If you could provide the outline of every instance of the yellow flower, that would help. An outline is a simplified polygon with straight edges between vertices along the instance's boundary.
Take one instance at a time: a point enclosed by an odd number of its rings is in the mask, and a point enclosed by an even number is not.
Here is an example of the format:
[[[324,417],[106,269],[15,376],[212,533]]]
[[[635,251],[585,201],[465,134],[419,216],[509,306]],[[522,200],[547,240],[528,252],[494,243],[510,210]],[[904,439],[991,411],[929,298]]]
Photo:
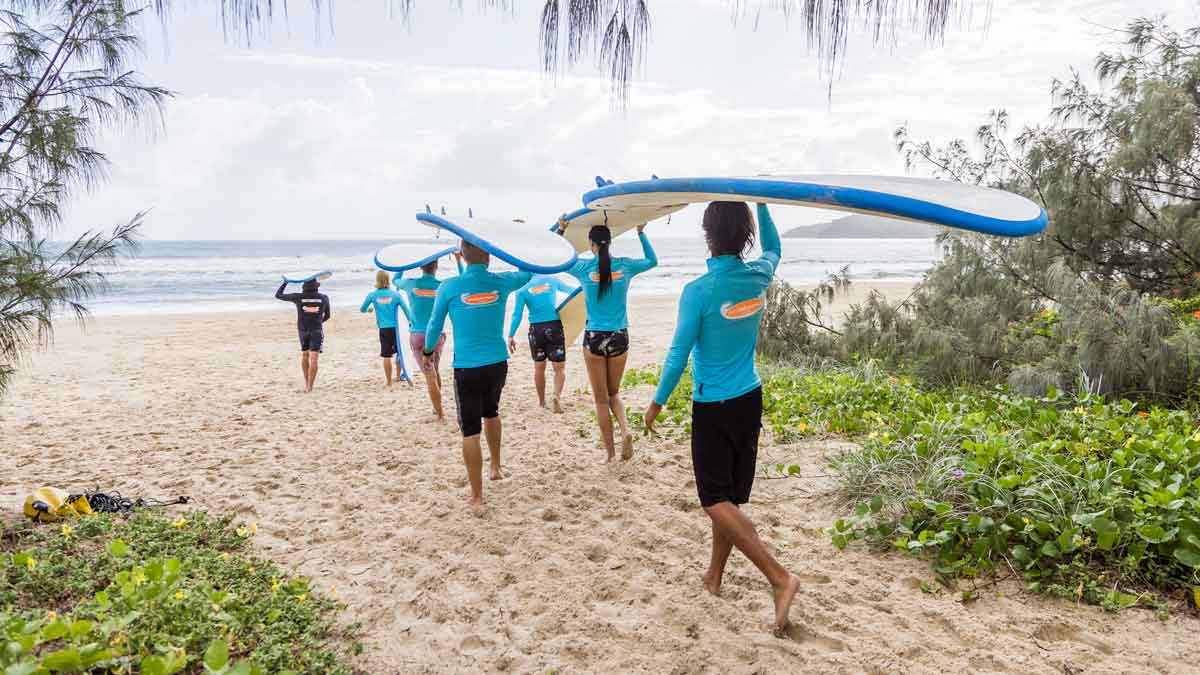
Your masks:
[[[337,591],[336,585],[331,585],[329,592],[332,595],[336,595]]]
[[[181,591],[177,591],[174,595],[175,600],[179,601],[183,600],[185,596],[183,592]]]
[[[249,529],[251,533],[257,533],[258,529],[257,523],[255,522],[250,524]]]
[[[306,600],[307,594],[302,594],[298,596],[297,597],[297,602],[303,603]]]
[[[244,527],[239,527],[236,531],[237,535],[241,537],[246,537],[248,533],[246,528]]]
[[[53,622],[57,620],[57,613],[53,611],[48,611],[45,619],[49,622]]]
[[[27,568],[31,570],[35,568],[36,564],[36,560],[32,556],[28,556],[26,560],[26,564]]]
[[[878,433],[873,431],[867,437],[871,440],[878,438]]]
[[[802,433],[808,430],[808,424],[802,421],[798,423],[797,427],[798,431]]]
[[[182,528],[187,525],[187,519],[181,517],[176,520],[172,522],[172,526],[177,529]]]
[[[1082,416],[1085,415],[1086,411],[1082,406],[1078,406],[1073,409],[1074,414]]]
[[[222,560],[227,561],[229,561],[231,557],[229,553],[227,552],[226,552],[221,555]]]
[[[1134,444],[1136,440],[1136,436],[1130,436],[1127,440],[1124,445],[1124,447],[1128,449],[1129,448]]]
[[[278,578],[273,577],[271,583],[271,588],[272,592],[277,591],[280,585]]]
[[[73,532],[73,528],[70,526],[65,524],[61,526],[61,530],[63,537],[70,537]]]
[[[1031,522],[1029,518],[1027,517],[1023,517],[1022,519],[1025,524],[1030,524]]]

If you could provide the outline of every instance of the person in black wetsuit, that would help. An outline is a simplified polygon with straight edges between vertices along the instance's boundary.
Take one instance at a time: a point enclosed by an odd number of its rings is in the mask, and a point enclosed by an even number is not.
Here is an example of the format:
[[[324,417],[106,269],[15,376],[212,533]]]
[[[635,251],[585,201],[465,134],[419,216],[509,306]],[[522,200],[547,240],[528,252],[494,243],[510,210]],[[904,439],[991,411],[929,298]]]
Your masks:
[[[301,352],[301,364],[304,377],[304,392],[312,392],[318,369],[318,361],[323,345],[323,323],[331,317],[330,302],[328,296],[318,292],[319,284],[316,280],[304,281],[301,293],[283,293],[289,283],[285,280],[276,292],[275,297],[280,300],[292,302],[297,308],[297,323]]]

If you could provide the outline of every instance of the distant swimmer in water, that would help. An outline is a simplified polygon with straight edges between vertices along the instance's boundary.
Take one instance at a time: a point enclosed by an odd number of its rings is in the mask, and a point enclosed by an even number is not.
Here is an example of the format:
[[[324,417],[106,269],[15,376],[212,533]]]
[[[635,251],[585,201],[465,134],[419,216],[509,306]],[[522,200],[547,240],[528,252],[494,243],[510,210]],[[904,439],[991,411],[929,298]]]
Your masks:
[[[632,277],[656,267],[658,260],[641,224],[636,228],[645,258],[640,259],[612,257],[609,252],[611,233],[607,226],[599,225],[591,227],[588,236],[593,257],[581,259],[567,272],[580,281],[584,293],[587,317],[585,327],[583,353],[596,407],[597,418],[609,463],[616,459],[612,417],[616,418],[622,437],[622,460],[633,457],[633,437],[629,430],[625,406],[620,396],[620,387],[627,360],[629,345],[627,309],[627,296]],[[560,217],[558,233],[564,233],[568,225],[564,217]]]
[[[527,306],[529,311],[528,341],[534,365],[534,380],[540,407],[546,407],[545,391],[546,387],[546,362],[551,362],[554,372],[554,391],[551,401],[554,413],[563,413],[560,401],[565,379],[566,350],[564,329],[557,312],[557,293],[568,293],[573,289],[554,275],[537,275],[516,293],[513,313],[508,333],[509,353],[516,353],[515,334]]]
[[[401,312],[411,324],[411,313],[402,295],[391,289],[389,275],[383,269],[376,272],[375,290],[367,295],[360,308],[360,312],[373,312],[379,333],[380,350],[387,386],[391,387],[393,380],[392,359],[397,355],[397,344],[398,319]]]
[[[426,361],[433,359],[443,334],[444,322],[448,315],[453,325],[454,343],[453,358],[455,394],[458,410],[458,419],[463,438],[462,449],[471,489],[470,508],[481,514],[483,505],[481,432],[485,434],[490,456],[490,479],[502,479],[501,460],[502,429],[498,404],[506,381],[509,354],[504,341],[504,321],[507,297],[530,281],[531,274],[523,271],[495,273],[488,271],[489,253],[464,241],[460,249],[469,266],[460,276],[446,280],[437,290],[434,307],[425,332],[425,344],[421,353]]]
[[[294,303],[297,309],[297,322],[301,353],[301,365],[304,378],[304,392],[312,392],[318,370],[319,356],[323,348],[323,323],[331,318],[330,302],[327,296],[318,292],[319,284],[315,279],[302,283],[302,293],[283,293],[289,282],[284,280],[275,295],[277,299]]]
[[[425,376],[427,390],[438,423],[444,422],[444,417],[441,392],[442,385],[439,368],[441,355],[445,340],[444,334],[439,338],[431,358],[425,359],[420,358],[425,342],[425,331],[433,310],[436,293],[442,282],[437,278],[438,262],[436,260],[420,267],[421,276],[417,278],[402,278],[401,273],[397,273],[392,280],[396,290],[403,292],[407,296],[410,309],[409,328],[410,347]],[[462,266],[459,254],[455,253],[456,262],[460,275],[462,272]]]
[[[712,545],[710,565],[701,582],[714,596],[720,593],[724,569],[732,547],[737,547],[766,577],[772,587],[775,631],[787,628],[790,605],[799,587],[799,580],[775,559],[740,506],[748,502],[754,480],[763,406],[762,385],[755,367],[755,351],[766,292],[781,258],[781,245],[777,229],[765,205],[757,205],[763,255],[750,263],[742,259],[754,243],[754,221],[748,206],[740,202],[713,202],[706,209],[702,224],[710,254],[707,273],[686,285],[681,296],[676,327],[655,396],[644,415],[647,429],[653,431],[654,423],[678,383],[691,355],[693,378],[691,452],[699,501],[712,522]]]

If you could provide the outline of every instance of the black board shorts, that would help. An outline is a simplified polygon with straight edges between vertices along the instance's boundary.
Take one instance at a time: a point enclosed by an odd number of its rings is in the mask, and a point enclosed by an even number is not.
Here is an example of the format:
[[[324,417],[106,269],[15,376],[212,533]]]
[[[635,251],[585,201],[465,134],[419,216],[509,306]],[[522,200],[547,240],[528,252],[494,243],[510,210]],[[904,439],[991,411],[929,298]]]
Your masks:
[[[379,328],[380,354],[381,358],[387,358],[395,356],[397,351],[397,330],[394,326],[390,328]]]
[[[693,402],[693,412],[691,446],[695,479],[701,505],[707,507],[726,501],[739,505],[748,503],[754,479],[763,406],[762,387],[758,388],[735,398],[717,402]]]
[[[454,373],[455,394],[460,428],[464,438],[480,434],[482,430],[482,418],[491,419],[499,416],[499,403],[502,391],[505,385],[508,367],[507,361],[502,361],[497,363],[473,368],[455,368]]]
[[[626,353],[629,347],[629,339],[628,328],[614,331],[597,331],[589,330],[585,331],[583,343],[585,348],[594,355],[611,358],[620,356]]]
[[[563,326],[560,320],[529,324],[528,338],[532,359],[536,362],[550,361],[558,363],[565,362],[566,358],[565,333]]]
[[[301,351],[306,352],[311,351],[321,353],[323,346],[323,330],[319,328],[310,330],[302,329],[299,330],[299,338]]]

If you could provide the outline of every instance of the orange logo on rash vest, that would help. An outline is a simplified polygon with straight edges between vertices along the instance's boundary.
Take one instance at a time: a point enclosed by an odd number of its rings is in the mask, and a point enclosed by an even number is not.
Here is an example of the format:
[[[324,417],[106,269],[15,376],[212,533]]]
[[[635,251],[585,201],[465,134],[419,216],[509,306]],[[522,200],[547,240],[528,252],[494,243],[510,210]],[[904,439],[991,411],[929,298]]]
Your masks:
[[[392,300],[390,297],[380,297],[382,298],[377,298],[377,302],[382,305],[386,305],[391,304]]]
[[[535,295],[541,294],[546,292],[550,290],[550,287],[547,283],[542,285],[536,286],[529,289],[530,294]]]
[[[463,294],[460,298],[464,304],[472,306],[480,306],[494,304],[499,300],[499,294],[496,290],[472,294]]]
[[[623,278],[623,272],[615,270],[611,273],[612,281],[617,281]],[[590,274],[590,279],[594,282],[599,283],[600,279],[600,276],[598,272],[594,272]]]
[[[412,291],[415,296],[427,298],[431,298],[436,297],[436,290],[428,289],[415,289]]]
[[[734,303],[726,303],[721,306],[720,312],[726,319],[735,320],[750,317],[759,313],[764,305],[764,298],[758,297]]]

